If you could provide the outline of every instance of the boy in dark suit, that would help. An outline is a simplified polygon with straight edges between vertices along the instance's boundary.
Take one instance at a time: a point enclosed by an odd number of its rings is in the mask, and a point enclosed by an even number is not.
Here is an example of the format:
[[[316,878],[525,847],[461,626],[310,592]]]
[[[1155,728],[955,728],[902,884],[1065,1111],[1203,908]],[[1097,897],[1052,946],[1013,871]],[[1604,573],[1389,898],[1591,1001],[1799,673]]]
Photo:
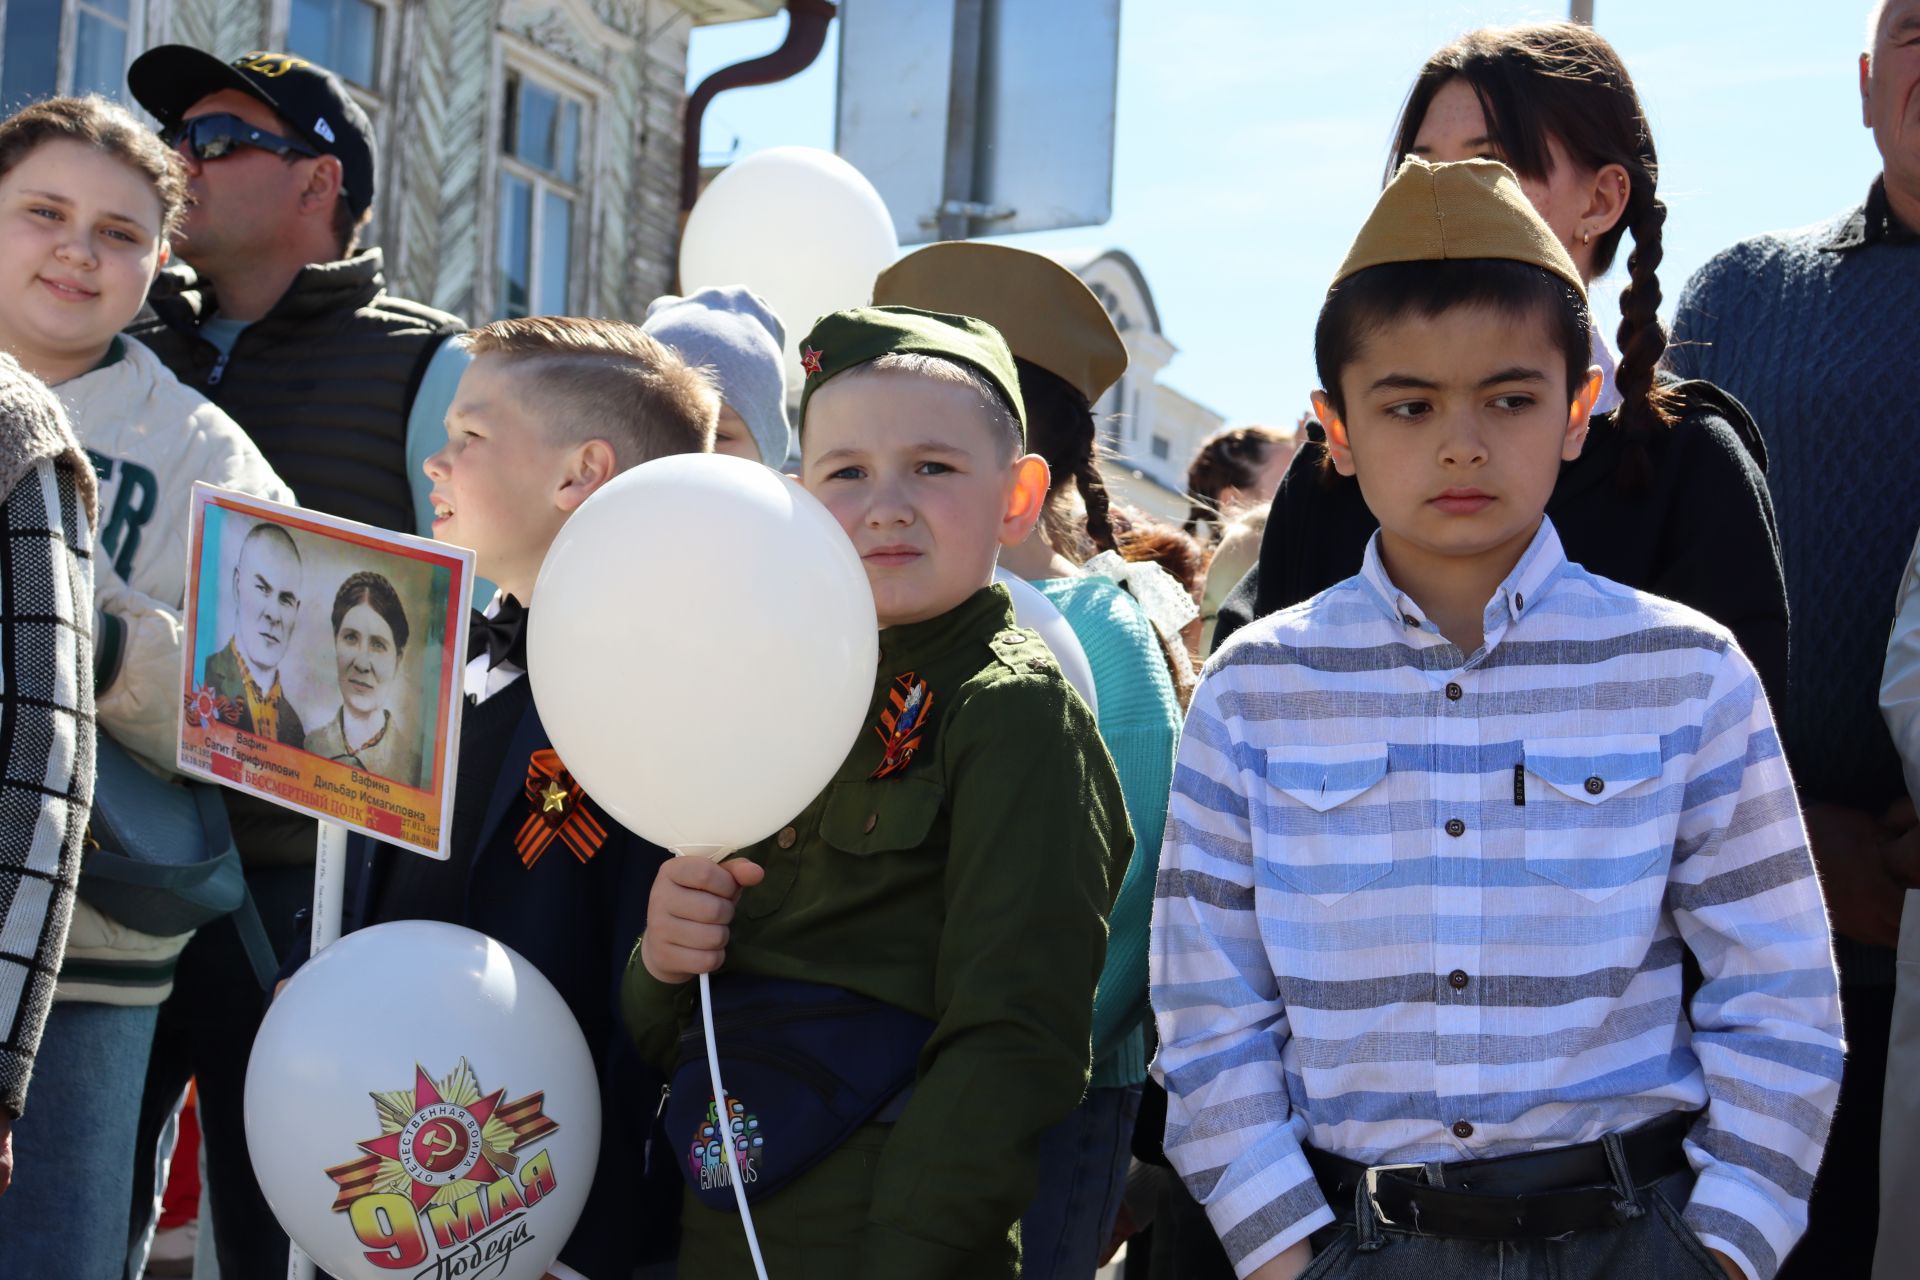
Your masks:
[[[473,622],[449,859],[435,862],[356,836],[351,849],[343,931],[407,918],[438,920],[478,930],[514,949],[539,968],[567,1000],[602,1068],[603,1122],[600,1163],[585,1212],[551,1274],[561,1280],[627,1280],[638,1263],[655,1259],[672,1243],[673,1200],[661,1201],[660,1231],[635,1230],[641,1149],[660,1088],[626,1054],[617,1014],[620,973],[644,925],[648,888],[667,854],[594,810],[590,796],[555,806],[547,794],[568,784],[524,680],[526,615],[535,579],[550,544],[573,510],[615,474],[656,457],[710,450],[720,400],[707,378],[635,326],[614,321],[540,316],[495,323],[455,339],[473,355],[447,416],[449,443],[427,460],[436,539],[474,548],[477,573],[499,584],[499,594]],[[565,829],[578,808],[589,810],[605,843]]]

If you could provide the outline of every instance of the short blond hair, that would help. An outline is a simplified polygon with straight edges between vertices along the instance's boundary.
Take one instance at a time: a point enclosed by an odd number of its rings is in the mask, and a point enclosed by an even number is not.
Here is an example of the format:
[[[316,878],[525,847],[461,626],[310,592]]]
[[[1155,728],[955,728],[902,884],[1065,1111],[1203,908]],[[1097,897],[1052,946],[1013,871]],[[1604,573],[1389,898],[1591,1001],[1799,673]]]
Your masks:
[[[711,451],[721,400],[710,376],[634,325],[618,320],[560,316],[537,316],[497,321],[459,336],[456,340],[476,359],[490,358],[512,366],[519,375],[514,382],[522,398],[558,437],[573,444],[601,438],[611,443],[622,470],[663,456]]]
[[[969,388],[978,396],[997,444],[1001,462],[1008,462],[1024,453],[1025,438],[1021,423],[1003,395],[988,376],[970,364],[934,355],[916,352],[889,352],[845,371],[840,377],[847,379],[889,373],[902,374]]]

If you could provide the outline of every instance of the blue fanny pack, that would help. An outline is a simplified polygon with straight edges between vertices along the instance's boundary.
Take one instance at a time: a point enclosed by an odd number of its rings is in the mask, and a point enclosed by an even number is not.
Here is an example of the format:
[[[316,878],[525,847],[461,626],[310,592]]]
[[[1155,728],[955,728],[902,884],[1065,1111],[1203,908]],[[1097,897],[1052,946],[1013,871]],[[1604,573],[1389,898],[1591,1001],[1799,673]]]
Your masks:
[[[732,1166],[726,1160],[721,1143],[731,1142],[750,1202],[779,1189],[828,1155],[862,1125],[880,1118],[913,1087],[919,1054],[935,1027],[931,1020],[835,986],[750,975],[715,974],[711,984],[721,1079],[730,1094],[723,1109],[714,1104],[700,1019],[681,1037],[664,1118],[668,1145],[695,1195],[710,1208],[733,1211]]]

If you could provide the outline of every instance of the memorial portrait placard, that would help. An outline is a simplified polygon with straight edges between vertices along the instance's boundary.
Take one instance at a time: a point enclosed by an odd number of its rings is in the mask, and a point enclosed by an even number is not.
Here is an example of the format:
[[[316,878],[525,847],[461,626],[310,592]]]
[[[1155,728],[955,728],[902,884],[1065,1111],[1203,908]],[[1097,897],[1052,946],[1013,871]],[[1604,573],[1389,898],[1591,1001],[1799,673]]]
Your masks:
[[[178,767],[182,771],[437,858],[448,854],[473,565],[469,551],[197,483],[192,499]]]

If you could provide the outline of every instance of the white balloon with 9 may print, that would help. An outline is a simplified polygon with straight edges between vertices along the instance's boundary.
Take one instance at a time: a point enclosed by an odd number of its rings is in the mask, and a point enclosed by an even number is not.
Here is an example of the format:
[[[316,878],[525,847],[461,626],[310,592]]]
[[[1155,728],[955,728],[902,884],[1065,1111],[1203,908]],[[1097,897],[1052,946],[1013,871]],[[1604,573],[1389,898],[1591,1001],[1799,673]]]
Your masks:
[[[277,1220],[304,1252],[339,1280],[486,1277],[490,1280],[537,1280],[547,1272],[577,1224],[598,1164],[601,1100],[592,1055],[564,1000],[531,963],[497,941],[457,925],[403,920],[351,933],[309,960],[274,1001],[256,1039],[246,1074],[245,1130],[256,1177]]]

